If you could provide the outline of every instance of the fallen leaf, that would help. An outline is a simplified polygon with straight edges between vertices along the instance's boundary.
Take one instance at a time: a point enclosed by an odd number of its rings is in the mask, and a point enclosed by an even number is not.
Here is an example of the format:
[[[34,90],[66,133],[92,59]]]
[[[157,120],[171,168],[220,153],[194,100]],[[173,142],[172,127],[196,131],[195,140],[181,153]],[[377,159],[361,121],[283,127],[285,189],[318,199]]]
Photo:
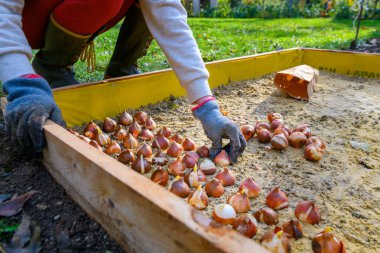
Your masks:
[[[0,203],[4,202],[4,201],[9,199],[14,195],[11,194],[0,194]]]
[[[41,233],[40,229],[31,219],[29,215],[24,212],[22,218],[21,223],[13,236],[9,245],[4,246],[7,253],[38,253],[41,249],[41,242],[40,233]]]
[[[33,190],[18,196],[17,196],[7,201],[0,203],[0,216],[10,217],[20,212],[21,211],[24,204],[33,194],[37,193],[37,191],[33,191]]]
[[[32,223],[31,230],[32,236],[30,241],[28,247],[27,247],[30,253],[38,253],[41,249],[41,236],[40,238],[41,232],[39,225],[38,227],[33,221]]]
[[[29,216],[25,213],[23,213],[21,222],[18,228],[11,239],[10,246],[16,248],[23,248],[26,243],[30,240],[31,234],[29,227],[30,227],[31,221],[30,216]]]

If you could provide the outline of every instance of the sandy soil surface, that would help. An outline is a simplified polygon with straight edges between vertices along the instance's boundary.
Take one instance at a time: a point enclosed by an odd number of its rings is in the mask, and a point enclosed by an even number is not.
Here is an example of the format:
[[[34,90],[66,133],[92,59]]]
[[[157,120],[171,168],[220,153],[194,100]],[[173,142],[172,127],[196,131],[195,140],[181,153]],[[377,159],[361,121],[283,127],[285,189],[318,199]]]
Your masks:
[[[292,241],[293,252],[311,252],[311,238],[327,226],[331,226],[338,237],[343,240],[349,252],[379,252],[380,236],[380,215],[377,208],[380,201],[380,162],[378,138],[380,115],[380,80],[355,79],[322,72],[317,87],[317,91],[309,102],[298,101],[283,95],[276,90],[273,84],[273,74],[260,79],[237,83],[214,90],[215,94],[224,110],[229,112],[229,117],[239,124],[254,123],[258,118],[265,119],[267,112],[280,112],[285,118],[286,124],[293,128],[302,123],[309,123],[313,133],[326,141],[328,147],[322,160],[317,163],[308,162],[303,157],[303,151],[290,148],[281,152],[269,150],[269,144],[259,144],[256,139],[250,140],[244,154],[236,165],[230,167],[237,176],[238,180],[234,187],[227,187],[225,195],[218,199],[213,199],[205,213],[209,214],[215,204],[224,203],[228,195],[235,193],[239,184],[248,176],[252,176],[262,186],[262,192],[257,199],[252,200],[251,214],[264,205],[266,193],[275,186],[280,186],[287,194],[290,200],[289,208],[279,211],[280,224],[294,216],[293,211],[297,202],[301,200],[314,200],[320,209],[322,217],[321,223],[314,226],[303,224],[304,238],[297,241]],[[41,228],[43,252],[122,252],[116,243],[108,238],[104,231],[93,221],[89,219],[77,205],[70,200],[61,187],[57,185],[39,162],[32,162],[15,156],[4,133],[0,131],[1,135],[0,176],[0,193],[22,193],[32,189],[40,191],[27,202],[25,208]],[[158,104],[142,108],[154,117],[158,124],[170,126],[174,131],[194,139],[198,145],[210,144],[201,127],[191,114],[189,105],[184,98],[173,99]],[[259,223],[259,233],[252,239],[258,241],[261,235],[273,227]],[[365,151],[352,147],[351,141],[365,143]],[[21,214],[14,218],[14,223],[20,222]],[[263,168],[258,170],[255,164]],[[0,238],[2,243],[7,238]]]
[[[337,237],[343,240],[349,252],[379,252],[380,238],[380,214],[378,208],[380,201],[380,149],[378,138],[380,115],[380,81],[359,79],[321,72],[316,91],[309,102],[299,101],[288,97],[277,91],[273,84],[273,74],[257,80],[246,81],[215,89],[214,93],[223,109],[229,113],[229,117],[240,125],[248,123],[252,124],[259,119],[265,120],[267,112],[279,112],[284,116],[286,124],[293,128],[303,123],[309,123],[313,133],[327,142],[328,147],[322,160],[317,163],[306,161],[303,157],[303,149],[288,148],[281,152],[268,149],[270,144],[259,144],[256,138],[249,141],[246,151],[237,164],[231,167],[238,179],[234,187],[226,187],[226,193],[219,199],[212,198],[205,212],[210,215],[214,205],[225,202],[227,197],[237,191],[238,184],[250,175],[261,185],[262,191],[259,197],[251,201],[252,207],[249,213],[253,213],[261,207],[265,206],[265,196],[268,191],[278,185],[287,193],[291,206],[278,212],[281,224],[294,216],[294,208],[299,200],[314,200],[321,211],[322,221],[317,225],[303,224],[304,237],[297,241],[292,241],[293,252],[311,252],[311,238],[326,227],[331,226]],[[152,115],[159,125],[169,126],[175,131],[193,139],[197,145],[210,144],[199,123],[194,120],[190,112],[188,104],[184,98],[174,99],[141,109]],[[252,239],[257,241],[267,231],[274,228],[260,222],[258,234]],[[365,143],[365,150],[354,148],[350,141]],[[263,168],[257,170],[256,164]]]

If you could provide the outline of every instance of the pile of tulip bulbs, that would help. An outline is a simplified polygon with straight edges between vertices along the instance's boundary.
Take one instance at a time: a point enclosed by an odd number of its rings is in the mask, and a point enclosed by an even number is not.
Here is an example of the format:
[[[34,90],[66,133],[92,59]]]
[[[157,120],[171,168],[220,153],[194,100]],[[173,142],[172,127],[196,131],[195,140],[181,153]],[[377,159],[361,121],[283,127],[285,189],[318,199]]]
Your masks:
[[[270,143],[272,148],[276,150],[285,150],[290,144],[293,148],[300,149],[305,147],[304,156],[307,160],[315,162],[319,161],[321,159],[326,148],[326,143],[316,136],[313,136],[308,124],[303,124],[291,130],[286,126],[282,115],[278,113],[270,113],[266,116],[269,122],[257,122],[254,126],[249,124],[241,126],[241,130],[247,142],[255,136],[256,136],[260,143]]]
[[[174,133],[170,128],[165,126],[158,128],[154,120],[145,113],[141,111],[132,116],[125,111],[120,114],[117,121],[107,117],[101,126],[91,121],[84,128],[82,134],[69,129],[69,131],[101,152],[107,153],[140,174],[149,174],[152,181],[162,186],[179,197],[184,198],[191,205],[197,209],[202,210],[206,209],[210,203],[210,197],[218,198],[224,195],[226,187],[234,187],[237,180],[232,170],[228,168],[230,161],[228,153],[223,149],[213,160],[209,158],[209,148],[204,145],[197,147],[193,140],[178,133]],[[305,201],[298,203],[295,209],[295,219],[291,219],[280,226],[277,211],[288,207],[288,197],[278,186],[267,193],[266,207],[256,211],[253,215],[248,214],[252,207],[250,202],[260,194],[262,188],[250,176],[240,184],[236,193],[228,197],[226,203],[216,205],[213,209],[212,216],[215,221],[230,227],[247,237],[251,238],[257,233],[259,221],[275,227],[260,239],[264,247],[273,252],[290,252],[290,238],[298,239],[302,237],[302,230],[301,223],[318,224],[320,220],[319,210],[313,201]],[[312,242],[313,252],[345,252],[342,242],[331,233],[331,229],[327,228],[326,230],[315,236]],[[260,133],[260,124],[256,124],[255,128]]]

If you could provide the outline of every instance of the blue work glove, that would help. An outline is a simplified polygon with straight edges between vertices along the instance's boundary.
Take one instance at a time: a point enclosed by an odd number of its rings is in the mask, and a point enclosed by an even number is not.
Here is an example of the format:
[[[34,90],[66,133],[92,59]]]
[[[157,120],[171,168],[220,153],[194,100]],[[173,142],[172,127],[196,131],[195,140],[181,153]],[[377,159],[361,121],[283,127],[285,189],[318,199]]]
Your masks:
[[[206,135],[212,142],[212,146],[210,150],[210,156],[213,160],[217,154],[222,150],[222,138],[230,139],[229,148],[228,152],[230,157],[231,163],[236,163],[239,157],[243,152],[246,146],[246,142],[241,131],[237,125],[221,113],[218,104],[215,100],[210,100],[194,110],[193,111],[194,116],[200,120]]]
[[[62,117],[61,112],[54,100],[49,85],[45,79],[37,75],[28,75],[32,77],[20,77],[9,80],[3,84],[3,91],[8,94],[7,99],[8,100],[4,117],[7,131],[13,143],[21,148],[21,152],[34,155],[42,151],[46,144],[46,142],[43,130],[43,125],[48,118],[65,128],[65,123]]]

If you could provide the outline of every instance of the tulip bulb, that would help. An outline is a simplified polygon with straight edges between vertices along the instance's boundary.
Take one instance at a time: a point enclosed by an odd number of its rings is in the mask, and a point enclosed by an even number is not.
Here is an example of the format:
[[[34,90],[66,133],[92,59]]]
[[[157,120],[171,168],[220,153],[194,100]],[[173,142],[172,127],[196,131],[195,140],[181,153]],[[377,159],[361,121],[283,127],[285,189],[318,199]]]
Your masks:
[[[309,223],[310,224],[315,225],[313,224],[318,224],[320,221],[320,216],[319,209],[318,209],[313,201],[302,201],[297,204],[297,205],[295,209],[295,215],[300,221]]]
[[[186,168],[194,168],[194,167],[198,161],[199,157],[197,153],[192,151],[187,153],[186,153],[182,160]]]
[[[157,136],[156,138],[152,143],[152,148],[156,148],[160,149],[165,150],[169,147],[170,143],[168,139],[162,135]]]
[[[121,141],[125,139],[125,138],[128,134],[125,130],[121,125],[117,125],[117,126],[113,134],[113,137],[119,141]]]
[[[199,185],[197,189],[191,193],[188,199],[188,203],[193,206],[199,210],[202,210],[207,208],[208,204],[208,197],[205,192],[200,185]]]
[[[145,127],[150,130],[152,130],[156,128],[157,126],[155,121],[154,121],[150,116],[145,123]]]
[[[248,198],[254,198],[258,196],[260,192],[261,188],[260,187],[253,179],[253,178],[250,177],[243,181],[239,187],[239,189],[240,193],[243,189],[247,194]]]
[[[262,208],[256,212],[255,211],[254,217],[259,221],[264,223],[268,225],[274,225],[278,223],[279,221],[277,213],[272,209],[267,207],[263,207],[265,208]]]
[[[322,149],[313,144],[310,144],[305,148],[304,155],[305,158],[310,161],[316,162],[320,160],[321,160],[323,153]]]
[[[203,171],[204,174],[207,175],[213,175],[216,171],[216,166],[213,161],[207,158],[202,159],[198,160],[198,168]]]
[[[205,185],[207,180],[207,179],[204,173],[200,170],[199,171],[196,165],[195,166],[191,172],[187,174],[186,174],[184,179],[187,184],[192,188],[196,188],[196,187]]]
[[[302,125],[301,125],[294,129],[293,132],[302,132],[307,138],[311,137],[311,131],[309,127],[308,128],[308,124],[304,124]]]
[[[277,134],[279,135],[274,135],[271,139],[271,144],[273,149],[280,150],[286,149],[288,146],[288,141],[285,135],[283,134]]]
[[[98,144],[99,143],[93,140],[92,139],[89,143],[90,145],[94,147],[98,150],[102,152],[103,152],[102,147]]]
[[[215,177],[215,178],[220,180],[224,187],[225,186],[229,186],[234,185],[235,181],[236,183],[236,178],[232,172],[232,171],[226,168],[225,167],[223,171],[218,173]]]
[[[271,139],[271,135],[270,131],[266,129],[262,129],[257,132],[258,141],[261,143],[268,143]]]
[[[186,198],[190,194],[190,190],[189,186],[182,180],[184,179],[179,176],[177,176],[170,184],[168,188],[169,191],[173,193],[182,198]]]
[[[72,134],[76,136],[79,136],[79,133],[72,129],[67,129],[67,131],[68,131]],[[88,138],[88,137],[87,136],[87,138]]]
[[[270,191],[267,195],[266,200],[267,206],[275,210],[279,210],[288,207],[288,199],[286,195],[283,191],[281,191],[279,187],[276,187]]]
[[[162,135],[167,138],[169,138],[170,137],[172,132],[171,129],[165,126],[163,127],[157,132],[156,136],[161,135]]]
[[[255,133],[255,129],[254,126],[250,125],[244,125],[242,126],[241,127],[241,132],[242,132],[245,139],[247,141],[253,137]]]
[[[213,211],[212,216],[214,219],[216,221],[222,224],[233,224],[236,218],[236,212],[235,210],[231,205],[227,204],[220,204],[216,206],[215,207]]]
[[[183,149],[186,151],[191,151],[196,149],[196,147],[194,141],[188,138],[185,138],[184,142],[182,144]]]
[[[267,123],[257,122],[255,126],[256,133],[257,133],[262,130],[265,129],[269,131],[270,129],[270,125]]]
[[[255,218],[248,214],[241,214],[234,222],[233,227],[234,229],[245,236],[249,238],[252,238],[257,232],[257,222]]]
[[[135,122],[133,122],[130,126],[128,132],[133,135],[133,137],[137,138],[139,135],[141,131],[141,127]]]
[[[124,126],[130,126],[128,125],[132,124],[133,120],[132,116],[126,111],[124,111],[120,114],[119,119],[119,123]]]
[[[308,138],[305,144],[307,146],[311,144],[312,144],[321,149],[322,151],[322,152],[326,149],[326,145],[324,141],[322,141],[319,137],[315,136],[312,136]]]
[[[88,143],[92,140],[91,139],[87,137],[82,135],[78,135],[78,139],[79,138],[85,142]]]
[[[146,141],[149,141],[154,139],[154,135],[149,129],[145,128],[139,133],[139,138]]]
[[[175,134],[171,137],[171,141],[172,140],[178,143],[178,144],[182,144],[185,140],[185,139],[186,138],[181,135],[177,133]]]
[[[282,126],[278,127],[278,128],[274,130],[273,135],[284,134],[284,135],[288,141],[289,139],[289,134],[285,127],[283,126]]]
[[[149,144],[145,143],[137,150],[137,156],[143,155],[146,158],[148,158],[152,156],[152,150]]]
[[[167,155],[160,150],[158,150],[156,154],[152,159],[152,163],[155,164],[160,165],[158,166],[163,166],[167,164],[169,160],[166,156]]]
[[[274,231],[270,231],[263,236],[260,241],[261,241],[263,247],[274,253],[290,253],[291,251],[290,241],[289,240],[282,230],[277,230],[277,229]]]
[[[125,150],[124,150],[119,154],[118,159],[118,160],[124,164],[127,164],[132,163],[136,161],[136,157],[134,153],[131,151],[127,149]]]
[[[145,124],[148,119],[148,115],[144,112],[140,111],[141,112],[137,112],[134,116],[134,118],[135,122],[136,122],[140,125],[145,125]]]
[[[283,120],[281,119],[276,119],[272,121],[270,125],[270,130],[274,131],[275,130],[278,128],[283,126],[284,124]]]
[[[151,180],[156,183],[163,186],[167,186],[166,185],[169,179],[169,176],[166,170],[165,170],[160,167],[159,167],[152,173],[151,178]]]
[[[286,233],[289,238],[295,238],[296,240],[301,238],[303,234],[301,225],[298,221],[297,219],[291,219],[283,224],[282,227],[283,231]]]
[[[217,179],[214,179],[206,183],[205,190],[208,196],[218,198],[224,194],[224,188],[221,182]]]
[[[83,133],[83,135],[87,137],[87,138],[94,139],[98,132],[99,126],[97,125],[92,121],[90,121],[85,127]]]
[[[327,227],[324,231],[316,235],[312,240],[312,249],[314,253],[346,253],[346,250],[344,245],[342,241],[337,238],[331,231],[331,227]]]
[[[110,144],[107,145],[106,148],[105,152],[109,155],[115,155],[120,153],[121,152],[121,148],[119,144],[115,141],[111,141]]]
[[[289,142],[291,146],[298,149],[303,147],[303,146],[306,142],[307,141],[307,137],[301,132],[293,132],[289,137]]]
[[[278,120],[283,120],[283,116],[279,113],[268,113],[267,116],[268,121],[271,123],[273,122],[271,121]]]
[[[138,159],[134,162],[132,164],[131,168],[136,171],[142,174],[145,174],[150,172],[151,166],[150,162],[146,159],[145,159],[143,155],[140,155]]]
[[[214,159],[215,164],[222,167],[225,167],[230,165],[230,159],[228,153],[224,150],[222,150]]]
[[[227,202],[229,204],[234,208],[237,213],[245,213],[249,211],[250,209],[250,201],[247,195],[247,194],[243,191],[236,194],[228,197]]]
[[[282,129],[283,129],[287,132],[288,136],[290,136],[292,132],[287,126],[283,126]]]
[[[136,149],[138,146],[138,140],[134,137],[133,136],[133,135],[129,133],[126,137],[123,142],[123,146],[128,149]]]
[[[202,158],[206,158],[209,157],[209,151],[210,151],[208,147],[204,145],[202,146],[200,146],[196,151],[198,155]]]
[[[110,142],[110,137],[105,133],[100,130],[100,128],[98,128],[98,131],[96,135],[94,140],[101,146],[105,146],[109,144]]]
[[[184,176],[185,174],[185,169],[186,169],[179,156],[177,159],[178,160],[172,161],[174,162],[169,163],[168,167],[169,173],[170,173],[175,176]]]
[[[106,133],[110,133],[115,131],[117,125],[116,121],[115,121],[112,119],[108,117],[106,117],[103,123],[103,129]]]
[[[174,141],[173,141],[169,147],[167,151],[167,154],[172,157],[178,157],[182,154],[183,150],[183,147],[179,144]]]

